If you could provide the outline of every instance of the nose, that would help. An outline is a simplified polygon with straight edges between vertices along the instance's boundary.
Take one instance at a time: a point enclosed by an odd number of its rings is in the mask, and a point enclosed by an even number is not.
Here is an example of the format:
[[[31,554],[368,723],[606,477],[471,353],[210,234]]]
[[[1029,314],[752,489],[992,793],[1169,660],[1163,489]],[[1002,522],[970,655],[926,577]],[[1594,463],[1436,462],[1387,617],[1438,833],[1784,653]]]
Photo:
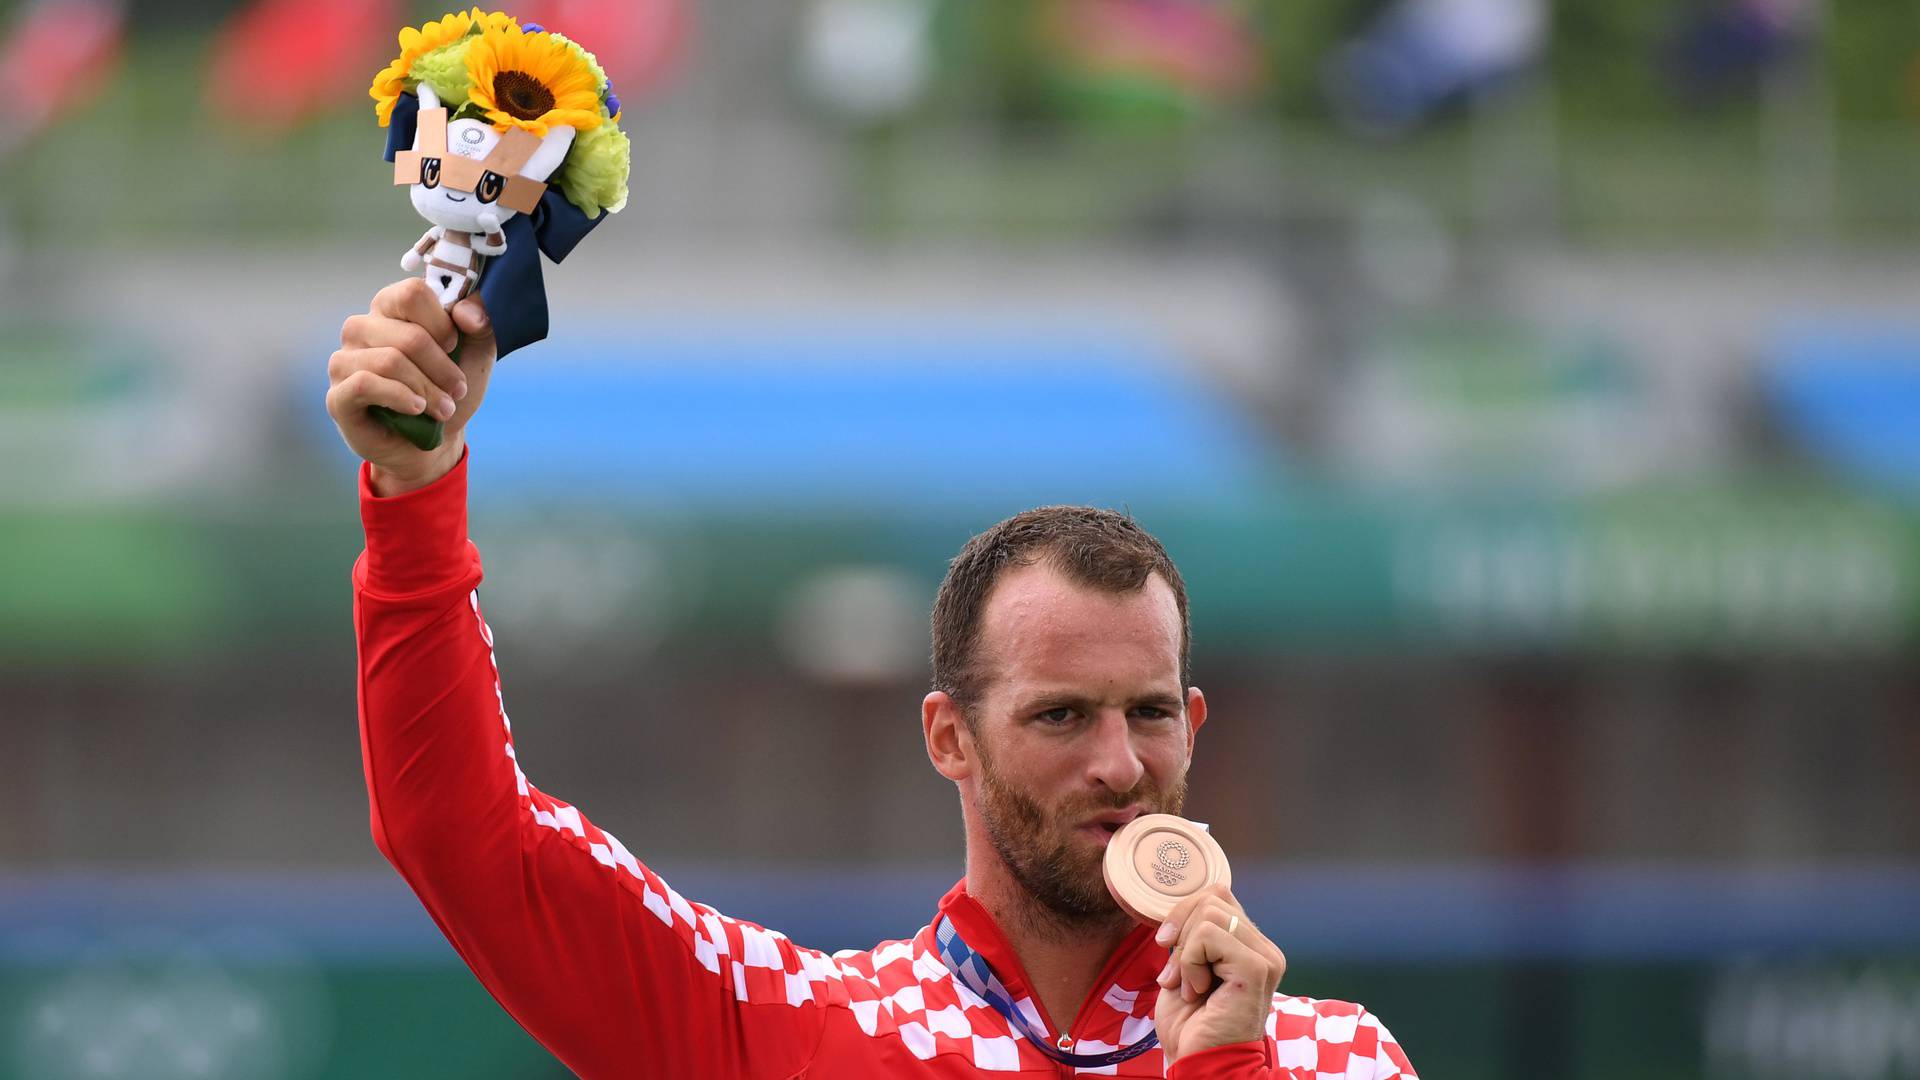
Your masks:
[[[1115,709],[1101,712],[1088,736],[1087,780],[1119,793],[1131,792],[1145,775],[1146,767],[1134,742],[1134,734],[1123,710]]]

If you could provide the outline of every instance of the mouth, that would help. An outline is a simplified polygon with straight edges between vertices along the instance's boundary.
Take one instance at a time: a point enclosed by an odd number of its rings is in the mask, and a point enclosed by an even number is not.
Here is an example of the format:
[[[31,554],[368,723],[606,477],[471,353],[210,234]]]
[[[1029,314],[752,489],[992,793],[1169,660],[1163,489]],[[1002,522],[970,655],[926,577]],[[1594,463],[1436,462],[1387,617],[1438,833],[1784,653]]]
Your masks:
[[[1138,807],[1131,807],[1126,809],[1106,811],[1079,825],[1077,831],[1086,835],[1103,847],[1110,843],[1113,836],[1123,827],[1137,817],[1146,812]]]
[[[444,195],[449,201],[458,203],[467,201],[467,196],[463,195],[456,195],[449,192]]]

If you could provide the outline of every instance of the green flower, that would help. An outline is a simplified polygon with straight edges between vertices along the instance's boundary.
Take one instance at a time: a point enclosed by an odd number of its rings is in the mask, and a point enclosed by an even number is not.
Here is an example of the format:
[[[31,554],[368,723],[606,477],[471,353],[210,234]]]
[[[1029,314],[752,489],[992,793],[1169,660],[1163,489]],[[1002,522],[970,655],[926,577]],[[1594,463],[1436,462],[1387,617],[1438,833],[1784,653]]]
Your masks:
[[[627,203],[630,162],[630,142],[628,136],[612,123],[603,123],[576,135],[563,167],[553,181],[565,197],[591,218],[599,215],[603,208],[608,212],[618,212]]]
[[[469,76],[465,60],[468,47],[473,38],[466,37],[422,55],[413,64],[412,75],[417,81],[429,85],[449,109],[456,109],[467,101],[470,87]]]

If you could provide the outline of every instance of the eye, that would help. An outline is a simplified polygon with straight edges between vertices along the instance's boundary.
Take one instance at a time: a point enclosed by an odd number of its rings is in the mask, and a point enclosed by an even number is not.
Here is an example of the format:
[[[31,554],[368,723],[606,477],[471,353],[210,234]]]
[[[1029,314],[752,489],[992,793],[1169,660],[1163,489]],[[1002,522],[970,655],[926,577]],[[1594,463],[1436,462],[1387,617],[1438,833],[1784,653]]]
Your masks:
[[[485,171],[476,189],[476,194],[479,201],[484,204],[494,202],[503,191],[505,179],[501,175],[491,171]]]
[[[1073,716],[1073,709],[1066,707],[1055,707],[1036,714],[1036,719],[1048,724],[1057,725],[1063,725],[1069,722]]]
[[[1134,710],[1135,715],[1142,718],[1152,720],[1162,720],[1172,717],[1173,713],[1166,709],[1158,706],[1140,706]]]
[[[425,187],[431,189],[439,185],[441,163],[439,158],[435,157],[422,158],[420,183]]]

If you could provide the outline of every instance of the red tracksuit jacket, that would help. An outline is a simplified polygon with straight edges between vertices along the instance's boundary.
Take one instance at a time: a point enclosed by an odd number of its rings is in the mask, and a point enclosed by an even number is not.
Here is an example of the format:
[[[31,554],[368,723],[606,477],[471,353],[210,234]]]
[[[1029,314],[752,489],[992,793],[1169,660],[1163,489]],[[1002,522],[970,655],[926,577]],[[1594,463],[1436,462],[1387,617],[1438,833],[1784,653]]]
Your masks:
[[[363,467],[360,500],[367,545],[354,570],[361,734],[373,837],[474,973],[508,1012],[566,1065],[585,1077],[851,1078],[1093,1074],[1207,1080],[1283,1078],[1415,1079],[1406,1058],[1385,1028],[1359,1005],[1276,995],[1265,1039],[1188,1055],[1169,1069],[1158,1047],[1117,1066],[1077,1071],[1052,1062],[950,974],[937,955],[931,926],[864,952],[821,953],[682,897],[577,809],[531,786],[517,762],[495,664],[493,638],[477,603],[482,564],[466,533],[465,459],[431,487],[392,498],[374,498]],[[1144,926],[1118,949],[1066,1032],[1076,1053],[1093,1054],[1135,1042],[1151,1029],[1156,977],[1167,955]],[[985,910],[957,884],[938,905],[1032,1015],[1041,1015],[1020,963]]]

